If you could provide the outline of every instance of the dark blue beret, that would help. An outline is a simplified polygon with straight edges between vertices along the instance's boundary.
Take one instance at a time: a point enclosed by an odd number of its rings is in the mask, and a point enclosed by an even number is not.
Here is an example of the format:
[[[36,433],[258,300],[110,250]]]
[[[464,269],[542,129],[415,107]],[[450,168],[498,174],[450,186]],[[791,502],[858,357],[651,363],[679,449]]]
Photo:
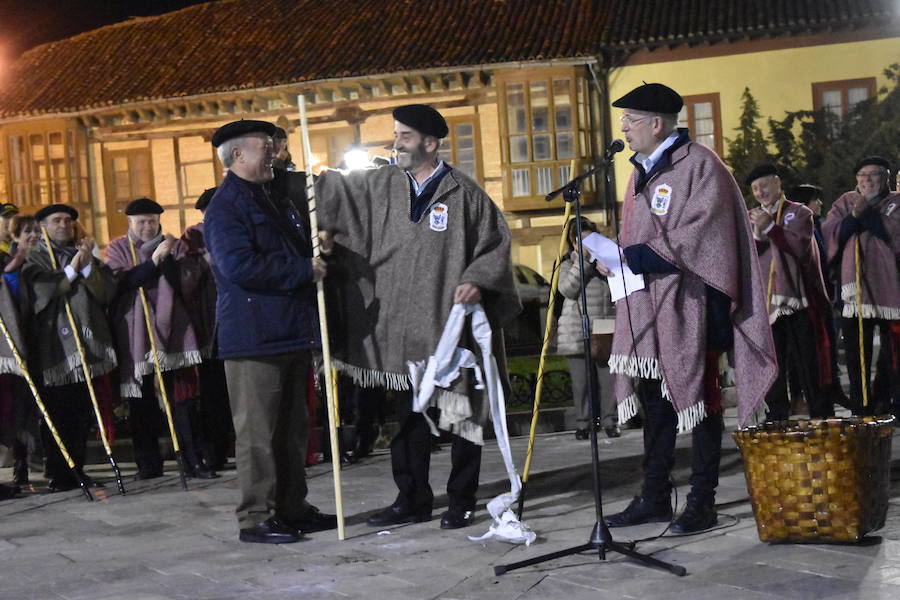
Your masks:
[[[423,134],[435,137],[441,139],[446,137],[449,133],[449,129],[443,116],[431,106],[423,104],[412,104],[397,107],[393,110],[392,115],[395,120],[408,126]]]
[[[788,200],[806,205],[810,202],[817,198],[822,198],[823,194],[822,188],[811,184],[800,184],[792,189],[789,194],[785,194]]]
[[[198,198],[195,204],[194,208],[202,211],[206,209],[216,192],[218,188],[214,187],[205,190]]]
[[[39,222],[53,214],[60,213],[66,213],[70,215],[73,220],[77,220],[79,215],[78,211],[73,207],[63,204],[53,204],[42,208],[35,213],[34,217]]]
[[[241,120],[228,123],[220,127],[213,135],[211,140],[214,147],[218,147],[223,143],[234,138],[254,133],[263,133],[269,136],[273,136],[276,132],[276,126],[269,122],[257,120]]]
[[[165,211],[158,203],[148,198],[137,198],[129,203],[124,211],[127,216],[153,214],[161,214]]]
[[[767,176],[779,176],[776,165],[769,163],[763,163],[753,168],[745,178],[745,184],[749,186],[757,179]]]
[[[684,105],[682,97],[672,89],[662,84],[656,83],[645,83],[613,102],[612,106],[619,108],[645,111],[663,114],[678,114]]]
[[[878,156],[869,156],[858,161],[854,168],[854,174],[859,172],[864,167],[870,165],[874,165],[882,167],[890,172],[890,166],[887,160]]]

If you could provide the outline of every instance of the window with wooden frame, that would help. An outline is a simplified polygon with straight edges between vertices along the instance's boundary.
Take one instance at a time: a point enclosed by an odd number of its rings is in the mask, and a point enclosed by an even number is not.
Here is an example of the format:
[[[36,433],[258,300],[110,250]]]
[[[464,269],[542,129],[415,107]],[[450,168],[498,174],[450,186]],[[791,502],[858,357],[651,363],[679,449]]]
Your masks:
[[[688,127],[691,139],[708,147],[721,156],[723,150],[722,146],[721,115],[719,97],[718,93],[684,96],[684,106],[678,116],[678,127]]]
[[[565,69],[535,69],[498,77],[498,90],[500,97],[500,121],[502,140],[505,200],[504,207],[509,210],[524,210],[547,208],[543,197],[569,180],[572,159],[583,159],[586,155],[586,113],[584,83],[573,68]]]
[[[182,230],[199,219],[199,213],[189,215],[187,211],[192,211],[197,198],[207,189],[217,186],[223,177],[221,165],[216,158],[215,151],[208,141],[204,140],[202,136],[183,136],[175,139],[175,157],[178,168],[178,183],[179,204],[174,206],[165,205],[164,208],[178,210],[180,225]]]
[[[876,81],[874,77],[856,79],[813,83],[812,86],[814,110],[826,110],[838,117],[843,118],[860,102],[876,97]]]
[[[90,210],[90,200],[86,144],[82,131],[74,129],[51,129],[49,130],[12,133],[6,137],[6,156],[4,177],[7,198],[24,212],[32,212],[38,208],[53,203],[65,203],[81,210]],[[89,220],[85,220],[85,225],[89,226]]]
[[[480,154],[480,139],[477,115],[472,116],[450,117],[446,119],[449,130],[448,136],[441,143],[440,154],[443,159],[455,168],[463,172],[479,184],[483,185],[483,179]]]

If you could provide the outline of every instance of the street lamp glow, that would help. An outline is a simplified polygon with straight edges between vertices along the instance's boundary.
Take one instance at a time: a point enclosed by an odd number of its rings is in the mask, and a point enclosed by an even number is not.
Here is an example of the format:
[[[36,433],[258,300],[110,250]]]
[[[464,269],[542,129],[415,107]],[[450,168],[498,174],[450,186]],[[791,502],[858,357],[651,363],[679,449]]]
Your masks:
[[[343,159],[344,165],[347,170],[355,170],[364,169],[370,166],[370,162],[367,151],[358,148],[354,148],[347,151],[344,155]]]

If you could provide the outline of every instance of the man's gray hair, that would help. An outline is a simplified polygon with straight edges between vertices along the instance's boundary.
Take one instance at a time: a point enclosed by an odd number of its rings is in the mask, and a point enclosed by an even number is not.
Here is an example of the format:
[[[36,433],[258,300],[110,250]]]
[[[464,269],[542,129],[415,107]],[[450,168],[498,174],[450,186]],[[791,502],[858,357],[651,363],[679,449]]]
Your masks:
[[[217,154],[224,167],[227,169],[231,167],[234,158],[233,151],[236,148],[241,147],[243,137],[236,137],[223,142],[217,149]]]

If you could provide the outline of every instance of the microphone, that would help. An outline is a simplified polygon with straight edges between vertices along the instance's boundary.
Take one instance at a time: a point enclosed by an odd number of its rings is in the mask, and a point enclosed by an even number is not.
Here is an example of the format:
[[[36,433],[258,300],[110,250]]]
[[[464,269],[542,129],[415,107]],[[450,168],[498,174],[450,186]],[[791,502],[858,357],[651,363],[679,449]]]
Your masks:
[[[611,160],[613,155],[624,150],[625,146],[624,142],[620,139],[615,139],[611,142],[610,142],[605,151],[605,160]]]

